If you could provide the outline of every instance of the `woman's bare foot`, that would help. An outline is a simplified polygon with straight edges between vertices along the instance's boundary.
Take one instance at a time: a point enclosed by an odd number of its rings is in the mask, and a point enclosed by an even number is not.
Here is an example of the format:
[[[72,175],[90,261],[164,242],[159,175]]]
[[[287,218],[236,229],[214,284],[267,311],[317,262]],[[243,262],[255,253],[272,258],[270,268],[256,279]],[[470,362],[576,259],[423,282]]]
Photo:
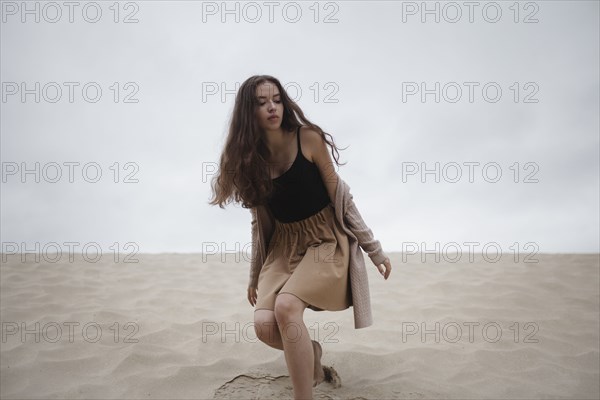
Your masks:
[[[322,350],[321,345],[316,341],[312,340],[313,349],[314,353],[314,380],[313,387],[315,387],[322,382],[325,378],[325,374],[323,368],[321,364]]]

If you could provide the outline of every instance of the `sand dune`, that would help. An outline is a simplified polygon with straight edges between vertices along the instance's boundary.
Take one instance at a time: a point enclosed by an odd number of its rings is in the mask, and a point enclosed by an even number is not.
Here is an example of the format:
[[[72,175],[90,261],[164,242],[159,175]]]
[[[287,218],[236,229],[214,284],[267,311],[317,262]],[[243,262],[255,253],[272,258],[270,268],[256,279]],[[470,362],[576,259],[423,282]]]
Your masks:
[[[253,309],[245,299],[249,262],[229,254],[226,263],[212,255],[204,262],[201,254],[136,255],[140,263],[115,263],[109,256],[94,264],[81,259],[36,263],[31,256],[23,263],[18,256],[8,256],[0,267],[2,336],[0,359],[0,398],[63,398],[267,399],[292,398],[292,389],[283,353],[257,341],[253,326]],[[373,326],[355,331],[351,310],[336,312],[305,311],[305,320],[312,339],[319,340],[323,348],[323,364],[335,368],[342,380],[341,388],[325,382],[315,388],[315,399],[536,398],[598,399],[600,394],[599,314],[599,255],[573,255],[537,254],[538,263],[515,263],[509,255],[496,264],[480,259],[451,263],[421,263],[415,255],[402,262],[402,253],[391,253],[393,273],[385,282],[372,264],[368,264],[374,321]]]

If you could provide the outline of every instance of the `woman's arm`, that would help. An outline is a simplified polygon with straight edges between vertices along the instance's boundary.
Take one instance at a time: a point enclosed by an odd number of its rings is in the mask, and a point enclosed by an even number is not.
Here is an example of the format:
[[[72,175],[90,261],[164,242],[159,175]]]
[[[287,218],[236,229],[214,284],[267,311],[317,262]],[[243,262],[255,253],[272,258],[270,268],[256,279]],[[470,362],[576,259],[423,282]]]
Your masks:
[[[338,175],[335,169],[336,164],[334,164],[325,141],[323,139],[319,133],[311,129],[305,129],[304,131],[306,140],[308,149],[307,153],[311,156],[312,160],[317,166],[328,193],[330,199],[333,204],[335,204],[336,198],[336,192],[338,180]]]
[[[248,287],[257,287],[258,285],[259,268],[258,266],[259,262],[258,257],[259,252],[258,239],[258,234],[257,211],[255,206],[250,209],[252,218],[251,222],[251,226],[252,254],[250,262],[250,271]]]
[[[350,192],[347,200],[346,198],[346,205],[345,220],[346,224],[357,238],[359,246],[368,254],[373,263],[377,266],[383,263],[388,258],[383,250],[379,241],[374,239],[371,229],[366,225],[353,200],[353,196]],[[305,131],[310,154],[313,160],[318,167],[332,203],[336,205],[336,194],[338,182],[340,178],[335,170],[335,165],[328,150],[326,143],[316,131],[307,128]]]
[[[266,205],[259,205],[251,208],[252,219],[251,224],[252,248],[252,257],[250,265],[249,287],[257,287],[259,275],[265,260],[274,231],[274,217]]]
[[[350,192],[346,201],[344,219],[345,223],[356,237],[359,245],[368,255],[374,264],[378,266],[384,262],[388,257],[383,250],[379,241],[375,239],[372,231],[366,224],[353,200],[353,196]]]

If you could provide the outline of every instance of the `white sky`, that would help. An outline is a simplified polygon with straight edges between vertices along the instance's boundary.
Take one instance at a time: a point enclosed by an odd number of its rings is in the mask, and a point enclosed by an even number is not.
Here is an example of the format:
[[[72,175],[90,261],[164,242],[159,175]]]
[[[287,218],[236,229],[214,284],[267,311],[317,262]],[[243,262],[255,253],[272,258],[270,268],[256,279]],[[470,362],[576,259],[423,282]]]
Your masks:
[[[250,244],[250,212],[235,204],[223,209],[208,205],[210,186],[202,171],[218,162],[233,104],[235,87],[253,74],[271,74],[282,81],[310,119],[332,135],[341,148],[341,160],[348,163],[337,172],[350,185],[357,207],[387,252],[401,251],[405,242],[425,242],[428,248],[466,242],[497,243],[507,253],[516,241],[521,252],[530,252],[525,243],[534,242],[538,252],[599,252],[599,6],[597,1],[549,1],[521,2],[516,24],[513,2],[477,2],[471,23],[465,2],[456,2],[463,14],[458,23],[447,22],[457,11],[448,7],[437,24],[433,15],[408,14],[412,6],[420,9],[422,2],[365,1],[305,2],[274,2],[273,23],[266,2],[226,4],[231,11],[238,5],[239,23],[234,13],[221,16],[222,2],[178,1],[136,1],[131,9],[121,4],[117,24],[110,2],[97,2],[103,12],[98,23],[85,22],[80,5],[69,24],[69,8],[61,6],[62,18],[51,24],[57,9],[40,7],[40,21],[35,23],[35,13],[22,16],[20,2],[2,2],[1,69],[2,243],[25,242],[28,249],[54,242],[99,243],[105,253],[115,241],[123,253],[126,242],[136,242],[139,252],[201,252],[207,243],[224,243],[227,251]],[[404,183],[401,170],[410,163],[432,169],[436,162],[449,168],[447,178],[408,176]],[[62,178],[55,184],[31,174],[21,178],[22,163],[31,170],[38,162],[41,170],[55,162],[62,166]],[[413,82],[428,89],[449,84],[446,95],[436,102],[433,95],[403,97],[403,85]],[[33,93],[21,100],[21,83],[34,90],[36,81],[42,87],[53,82],[64,91],[56,103],[49,101],[56,93],[52,83],[37,103]],[[103,173],[98,183],[87,183],[82,176],[81,165],[96,162]],[[500,167],[502,175],[496,184],[484,181],[481,167],[489,162]],[[103,90],[98,102],[85,101],[81,88],[91,81]],[[485,101],[481,88],[490,82],[503,90],[498,102]],[[481,13],[485,5],[490,18],[495,17],[494,3],[503,12],[498,23],[486,22]],[[135,162],[137,183],[122,182],[133,169],[123,166]],[[456,172],[449,163],[461,164],[463,176],[457,183],[449,182]],[[79,162],[73,182],[68,180],[68,162]],[[477,163],[473,184],[467,179],[469,162]],[[463,90],[463,98],[453,103],[454,84]],[[464,82],[476,82],[473,103]],[[76,82],[73,102],[69,102],[68,83]],[[427,2],[429,9],[447,7],[443,2]],[[114,163],[119,163],[119,183],[114,183]],[[514,164],[518,162],[518,182],[514,183]],[[128,15],[139,22],[122,23]],[[529,14],[537,23],[522,22]],[[94,18],[94,8],[87,8],[87,16]],[[524,183],[529,174],[538,183]],[[19,169],[15,175],[8,174],[14,165]],[[125,103],[128,94],[138,102]],[[515,103],[515,81],[520,89]],[[206,91],[216,85],[217,95]],[[323,23],[326,16],[338,22]],[[292,22],[299,8],[299,21]]]

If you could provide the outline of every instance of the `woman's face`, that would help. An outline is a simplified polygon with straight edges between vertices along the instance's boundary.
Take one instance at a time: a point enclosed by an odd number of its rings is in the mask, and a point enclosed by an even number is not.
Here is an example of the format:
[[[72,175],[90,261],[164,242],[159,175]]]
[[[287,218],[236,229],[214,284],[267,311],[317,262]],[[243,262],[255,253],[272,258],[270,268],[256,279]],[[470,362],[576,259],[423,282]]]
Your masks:
[[[272,130],[276,130],[280,128],[283,114],[283,105],[281,100],[279,91],[276,85],[267,81],[257,86],[256,93],[258,104],[256,111],[259,125],[264,131]]]

